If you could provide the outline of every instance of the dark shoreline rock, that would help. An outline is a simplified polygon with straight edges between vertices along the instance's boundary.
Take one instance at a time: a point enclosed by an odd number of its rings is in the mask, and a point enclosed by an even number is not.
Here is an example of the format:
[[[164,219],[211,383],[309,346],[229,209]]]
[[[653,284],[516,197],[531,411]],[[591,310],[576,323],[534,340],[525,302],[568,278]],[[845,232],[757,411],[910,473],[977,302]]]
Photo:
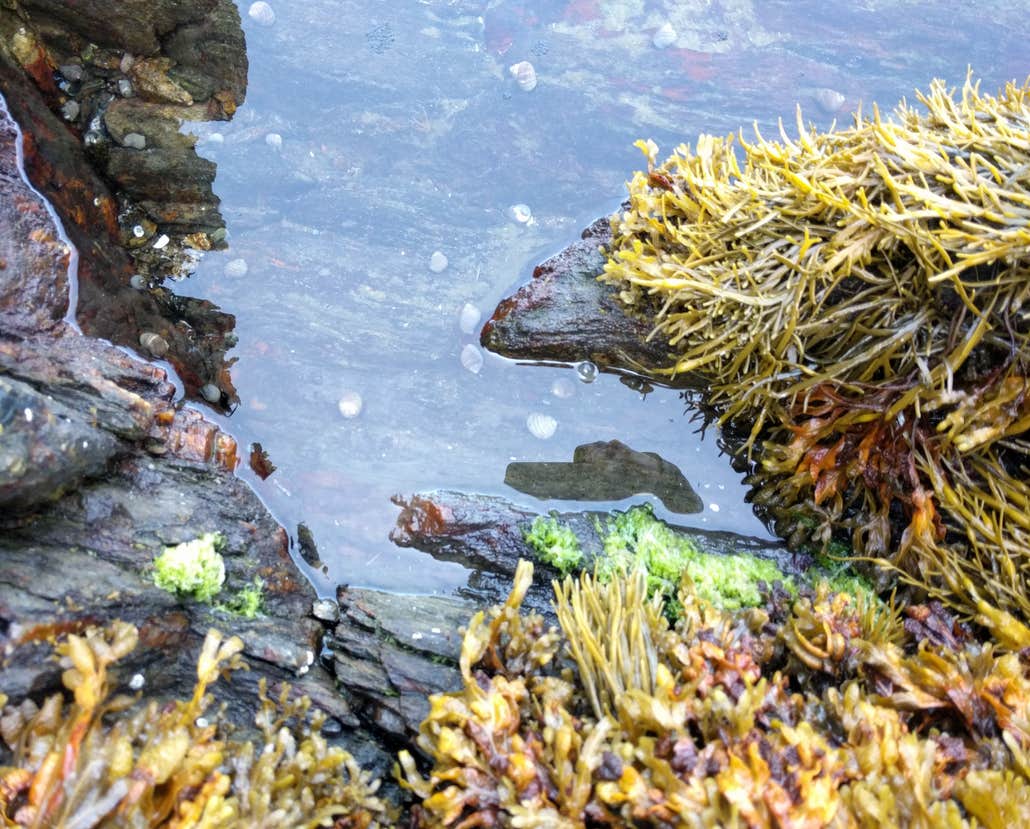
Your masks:
[[[330,716],[336,736],[365,766],[384,772],[391,758],[370,740],[338,692],[335,680],[318,662],[324,623],[310,614],[317,595],[291,559],[287,535],[248,486],[235,476],[236,443],[196,411],[182,405],[165,371],[65,322],[69,301],[69,251],[46,203],[32,186],[57,196],[54,206],[79,252],[79,306],[83,330],[108,333],[124,318],[150,314],[149,319],[164,318],[155,295],[128,287],[129,260],[116,242],[113,198],[90,168],[72,134],[54,118],[39,94],[0,49],[0,90],[31,127],[24,137],[27,171],[17,164],[20,133],[0,97],[0,453],[0,654],[3,666],[3,691],[15,699],[49,694],[61,688],[61,665],[51,658],[53,638],[119,618],[140,628],[140,646],[118,664],[114,680],[122,686],[138,672],[149,696],[187,699],[192,692],[196,657],[209,627],[241,635],[250,669],[216,690],[238,728],[252,726],[259,680],[266,680],[274,696],[286,682]],[[263,583],[263,611],[251,620],[211,605],[181,600],[152,584],[152,561],[167,547],[211,532],[225,537],[226,595],[259,580]]]
[[[596,281],[605,264],[600,248],[611,240],[611,230],[608,218],[600,218],[583,231],[581,238],[535,268],[532,280],[500,303],[482,330],[481,343],[487,350],[512,359],[567,363],[589,360],[602,369],[635,374],[653,370],[669,363],[669,351],[664,341],[649,338],[651,323],[627,314],[611,288]]]

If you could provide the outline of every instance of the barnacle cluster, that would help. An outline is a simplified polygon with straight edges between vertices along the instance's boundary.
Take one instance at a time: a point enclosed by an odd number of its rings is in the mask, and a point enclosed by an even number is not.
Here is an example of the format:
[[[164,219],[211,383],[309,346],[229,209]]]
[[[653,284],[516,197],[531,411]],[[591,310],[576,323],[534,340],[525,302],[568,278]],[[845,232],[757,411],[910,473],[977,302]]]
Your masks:
[[[708,401],[724,422],[742,429],[742,451],[758,449],[753,496],[783,536],[798,544],[844,537],[857,550],[969,615],[985,600],[1005,614],[1003,625],[1030,620],[1030,484],[1027,479],[1030,417],[1030,140],[1030,81],[988,96],[969,78],[958,95],[936,80],[919,98],[922,108],[901,105],[891,117],[858,112],[851,127],[819,133],[797,117],[797,135],[752,140],[703,136],[658,165],[654,142],[639,142],[649,166],[629,183],[629,205],[612,218],[613,238],[602,278],[618,287],[625,303],[655,321],[654,333],[671,344],[669,373],[694,376],[708,388]]]
[[[899,610],[823,589],[804,589],[796,600],[772,589],[761,608],[719,609],[696,597],[686,580],[680,594],[684,615],[670,628],[659,597],[646,598],[646,576],[639,569],[602,583],[588,573],[555,585],[559,628],[546,630],[540,616],[518,613],[532,570],[523,562],[507,605],[473,618],[464,639],[461,661],[464,689],[431,698],[431,712],[421,726],[418,746],[430,761],[422,771],[412,755],[402,751],[397,775],[417,796],[413,825],[425,827],[766,826],[824,827],[1009,827],[1030,822],[1030,656],[981,644],[937,602]]]
[[[8,827],[208,827],[359,827],[369,829],[394,825],[396,814],[375,795],[378,785],[344,750],[328,746],[320,732],[325,717],[311,711],[308,699],[291,699],[288,686],[274,700],[261,683],[257,741],[231,738],[206,689],[223,673],[242,667],[239,654],[244,645],[238,637],[224,638],[214,630],[208,633],[197,662],[197,680],[192,699],[163,704],[113,692],[109,667],[135,648],[138,637],[136,628],[120,621],[66,638],[56,649],[66,666],[62,681],[72,696],[53,695],[38,706],[30,700],[5,707],[0,722],[0,733],[14,758],[10,766],[0,768],[0,822]]]

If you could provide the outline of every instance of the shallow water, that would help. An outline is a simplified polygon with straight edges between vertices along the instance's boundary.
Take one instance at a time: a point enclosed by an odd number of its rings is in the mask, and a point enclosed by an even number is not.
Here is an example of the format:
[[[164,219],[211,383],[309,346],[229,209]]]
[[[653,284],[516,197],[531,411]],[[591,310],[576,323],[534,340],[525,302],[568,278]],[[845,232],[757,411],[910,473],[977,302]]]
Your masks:
[[[189,125],[202,139],[197,149],[219,165],[216,186],[230,235],[230,250],[206,255],[182,293],[209,298],[236,315],[239,340],[232,375],[241,402],[224,424],[244,446],[259,440],[278,469],[264,481],[243,471],[286,527],[307,523],[329,571],[312,574],[320,590],[341,582],[405,591],[442,591],[465,581],[462,569],[395,546],[386,538],[398,513],[388,496],[440,487],[499,494],[535,508],[577,509],[578,503],[536,501],[503,485],[510,461],[569,461],[577,444],[616,439],[678,465],[704,501],[703,513],[670,517],[682,524],[767,537],[711,431],[701,441],[677,392],[659,388],[644,398],[607,374],[587,386],[568,368],[517,365],[487,354],[477,375],[461,367],[461,349],[479,339],[460,330],[459,311],[468,302],[488,317],[496,303],[529,276],[535,264],[574,239],[590,221],[615,209],[642,158],[632,141],[650,136],[666,151],[704,131],[724,134],[755,122],[767,133],[800,102],[808,120],[824,128],[862,103],[889,108],[937,75],[959,85],[971,65],[988,89],[1026,74],[1025,1],[991,9],[990,21],[973,4],[884,2],[851,3],[628,0],[450,0],[399,3],[279,0],[271,27],[251,20],[241,4],[251,68],[247,100],[231,123]],[[548,413],[558,421],[554,437],[538,440],[525,426],[532,412]],[[537,87],[523,92],[507,68],[526,59],[536,67]],[[342,417],[337,403],[347,391],[360,394],[362,409],[355,418]],[[651,37],[667,21],[678,33],[675,44],[658,50]],[[533,211],[529,224],[513,220],[508,208],[522,202]],[[554,396],[552,385],[570,379],[571,397]],[[439,274],[429,267],[435,250],[449,261]]]

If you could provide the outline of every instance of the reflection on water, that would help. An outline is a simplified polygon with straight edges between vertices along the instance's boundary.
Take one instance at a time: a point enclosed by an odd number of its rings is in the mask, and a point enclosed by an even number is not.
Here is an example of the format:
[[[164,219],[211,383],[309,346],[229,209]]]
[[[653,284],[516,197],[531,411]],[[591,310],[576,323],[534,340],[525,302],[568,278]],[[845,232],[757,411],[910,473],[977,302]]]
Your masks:
[[[267,477],[254,484],[287,526],[307,523],[328,571],[320,587],[335,581],[425,591],[464,581],[456,566],[434,565],[386,540],[395,517],[389,494],[446,486],[526,498],[503,483],[509,464],[546,463],[571,456],[577,446],[618,440],[679,467],[704,504],[692,521],[707,528],[766,534],[743,501],[742,486],[713,441],[693,433],[678,393],[663,388],[641,396],[607,375],[584,385],[571,369],[518,366],[482,353],[470,318],[490,311],[539,261],[573,239],[591,220],[618,207],[630,172],[643,162],[631,143],[651,136],[665,151],[703,131],[726,133],[754,120],[768,131],[800,101],[808,118],[824,128],[862,102],[889,105],[937,75],[960,83],[970,63],[989,87],[1027,72],[1020,37],[1028,3],[1007,4],[984,22],[974,8],[956,4],[779,2],[636,0],[433,1],[402,4],[332,0],[282,1],[268,26],[244,16],[250,63],[248,98],[230,124],[195,124],[199,151],[219,164],[215,185],[229,229],[229,251],[205,255],[189,289],[236,313],[239,342],[232,377],[241,402],[227,425],[243,442],[260,441]],[[553,435],[542,440],[526,427],[532,412],[554,419]],[[345,418],[341,400],[361,400],[356,415]],[[523,60],[533,65],[535,87],[516,69]]]
[[[516,490],[542,500],[581,501],[618,501],[642,493],[654,494],[671,513],[686,514],[701,512],[705,506],[680,469],[653,452],[638,452],[618,440],[601,441],[576,447],[571,462],[512,462],[506,467],[504,483]]]

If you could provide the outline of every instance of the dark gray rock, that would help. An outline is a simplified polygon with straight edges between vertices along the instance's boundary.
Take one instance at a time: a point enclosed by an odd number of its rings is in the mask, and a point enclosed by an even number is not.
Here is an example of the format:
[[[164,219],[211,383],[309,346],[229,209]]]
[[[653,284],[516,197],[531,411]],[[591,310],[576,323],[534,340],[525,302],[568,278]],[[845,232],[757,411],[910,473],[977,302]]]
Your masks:
[[[148,55],[159,52],[163,40],[181,26],[199,23],[219,5],[218,0],[195,0],[188,2],[141,0],[120,0],[116,3],[92,0],[70,3],[65,0],[22,0],[21,5],[35,23],[39,25],[53,43],[62,45],[68,54],[79,53],[89,44],[125,49],[133,54]]]
[[[599,248],[611,240],[609,220],[605,218],[596,221],[582,233],[582,238],[535,268],[532,280],[499,304],[481,333],[481,345],[505,357],[551,362],[575,362],[588,360],[603,368],[635,372],[669,364],[669,350],[663,341],[648,339],[652,324],[644,320],[629,316],[611,288],[596,281],[605,263]]]
[[[23,512],[43,501],[55,499],[86,477],[100,474],[118,447],[118,441],[109,433],[90,425],[76,412],[26,384],[0,375],[0,506],[0,512]]]

